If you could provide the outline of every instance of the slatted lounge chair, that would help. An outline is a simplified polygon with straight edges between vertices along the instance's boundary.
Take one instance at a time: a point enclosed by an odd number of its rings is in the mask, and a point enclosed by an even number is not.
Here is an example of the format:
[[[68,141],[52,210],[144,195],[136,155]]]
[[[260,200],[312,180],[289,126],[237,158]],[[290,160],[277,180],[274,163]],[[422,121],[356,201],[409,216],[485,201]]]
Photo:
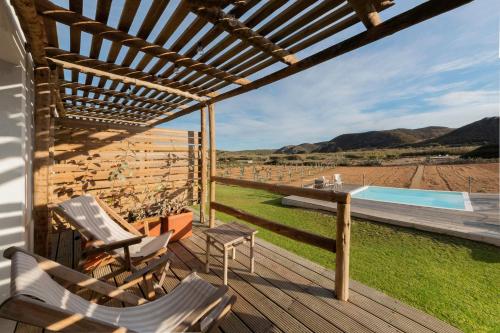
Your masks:
[[[206,332],[216,329],[220,321],[234,304],[236,297],[227,295],[227,286],[216,288],[193,272],[188,276],[170,293],[152,302],[66,267],[58,263],[33,254],[19,248],[11,247],[4,252],[4,256],[11,259],[11,293],[9,298],[0,305],[0,317],[44,328],[51,331],[80,332],[173,332],[196,331]],[[71,292],[51,278],[51,276],[75,285],[86,288],[126,303],[130,307],[118,308],[92,303]]]
[[[82,195],[52,206],[52,210],[63,217],[78,230],[85,239],[85,247],[83,251],[83,258],[79,265],[79,270],[89,272],[98,267],[117,261],[122,265],[121,269],[114,271],[112,275],[116,275],[125,271],[138,272],[138,266],[146,263],[150,263],[153,259],[157,259],[167,252],[167,246],[173,231],[168,232],[156,237],[148,237],[142,234],[101,200],[89,195]],[[152,267],[151,270],[146,269],[143,276],[148,292],[148,299],[154,298],[154,288],[152,284]],[[157,260],[155,264],[155,271],[163,270],[159,285],[163,283],[168,266],[163,259],[164,267],[160,267]],[[136,279],[127,279],[128,287],[141,281],[140,276]],[[144,230],[148,230],[147,225]]]

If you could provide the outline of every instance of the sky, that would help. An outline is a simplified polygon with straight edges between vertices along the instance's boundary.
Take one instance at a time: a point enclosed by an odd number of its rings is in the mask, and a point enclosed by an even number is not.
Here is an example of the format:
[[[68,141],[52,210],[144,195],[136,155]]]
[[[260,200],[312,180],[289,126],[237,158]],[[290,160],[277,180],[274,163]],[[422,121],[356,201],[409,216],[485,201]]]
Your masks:
[[[217,148],[227,150],[278,148],[285,145],[329,140],[340,134],[376,130],[399,128],[418,128],[432,125],[458,127],[485,117],[499,115],[499,101],[500,60],[499,56],[500,0],[476,0],[471,3],[295,75],[257,90],[220,102],[216,103]],[[359,24],[296,55],[300,59],[330,46],[365,29]],[[161,127],[195,130],[200,128],[199,111],[165,124]],[[423,2],[423,0],[396,0],[396,5],[380,14],[383,20]],[[178,0],[171,2],[147,39],[152,42],[175,9]],[[136,33],[151,4],[149,0],[142,2],[130,30],[131,35]],[[113,0],[108,26],[117,27],[124,0]],[[69,28],[58,23],[59,47],[69,51]],[[85,17],[95,18],[95,0],[85,0],[83,10]],[[89,55],[91,38],[90,34],[82,33],[81,54]],[[176,40],[195,15],[190,13],[187,19],[176,31],[165,46]],[[104,40],[99,57],[100,61],[106,59],[111,42]],[[121,62],[129,48],[123,47],[116,62]],[[68,0],[53,0],[56,4],[68,8]],[[266,69],[267,73],[283,68],[281,63]],[[131,66],[135,68],[141,57],[141,52]],[[157,61],[152,61],[144,70],[149,70]],[[85,82],[82,73],[79,82]],[[180,53],[191,46],[187,44]],[[199,35],[207,31],[207,26]]]
[[[285,145],[330,140],[338,134],[397,128],[416,128],[434,125],[441,126],[458,127],[485,117],[499,115],[499,27],[500,2],[496,0],[477,0],[469,4],[325,63],[276,83],[216,104],[217,144],[218,149],[233,150],[268,148],[278,148]],[[168,123],[165,127],[199,129],[199,112]],[[330,40],[317,46],[318,51],[333,44]],[[396,1],[396,7],[400,5],[401,1]]]

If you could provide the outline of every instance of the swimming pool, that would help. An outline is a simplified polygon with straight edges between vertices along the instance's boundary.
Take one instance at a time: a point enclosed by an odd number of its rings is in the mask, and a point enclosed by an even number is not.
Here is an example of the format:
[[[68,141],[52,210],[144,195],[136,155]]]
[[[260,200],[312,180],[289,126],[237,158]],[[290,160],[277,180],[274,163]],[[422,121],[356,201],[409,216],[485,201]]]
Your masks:
[[[393,203],[417,206],[468,211],[473,211],[473,210],[468,193],[464,192],[437,191],[431,190],[408,189],[387,187],[371,186],[366,186],[351,192],[352,198],[369,200],[382,202]]]

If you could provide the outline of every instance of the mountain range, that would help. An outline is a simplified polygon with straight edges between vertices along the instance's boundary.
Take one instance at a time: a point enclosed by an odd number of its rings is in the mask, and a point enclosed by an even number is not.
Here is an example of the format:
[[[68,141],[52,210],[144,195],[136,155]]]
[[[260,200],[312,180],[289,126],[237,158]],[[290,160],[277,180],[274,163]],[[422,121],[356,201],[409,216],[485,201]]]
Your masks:
[[[277,149],[275,153],[291,154],[336,152],[341,151],[360,149],[374,149],[413,146],[419,147],[433,145],[475,145],[498,144],[499,140],[499,117],[487,117],[456,129],[452,128],[437,126],[432,126],[415,129],[411,129],[399,128],[397,129],[344,134],[338,136],[329,141],[313,143],[304,143],[297,145],[290,145]]]

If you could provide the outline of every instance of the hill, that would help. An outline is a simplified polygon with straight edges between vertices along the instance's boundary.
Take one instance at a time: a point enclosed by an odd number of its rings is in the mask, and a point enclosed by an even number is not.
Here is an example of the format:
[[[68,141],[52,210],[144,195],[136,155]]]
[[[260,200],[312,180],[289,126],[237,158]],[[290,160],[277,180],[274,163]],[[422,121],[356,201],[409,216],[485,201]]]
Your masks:
[[[297,145],[291,145],[285,146],[275,151],[274,153],[295,154],[309,153],[317,151],[322,148],[322,146],[328,143],[329,142],[322,142],[318,143],[305,143]]]
[[[451,131],[452,129],[445,127],[432,126],[418,129],[402,129],[402,128],[390,130],[363,132],[365,133],[343,134],[333,139],[318,149],[317,152],[335,152],[341,150],[369,149],[378,148],[386,148],[411,144],[442,135]]]
[[[500,156],[499,145],[497,144],[490,144],[492,145],[488,145],[482,146],[461,156],[463,158],[488,158],[486,159],[499,158]]]
[[[487,117],[454,130],[448,133],[438,137],[424,141],[418,144],[419,145],[439,144],[442,145],[490,145],[499,143],[499,125],[500,117]]]
[[[365,149],[386,148],[404,145],[408,145],[441,136],[454,130],[446,127],[431,126],[429,127],[414,129],[406,129],[402,128],[389,130],[373,131],[358,133],[342,134],[329,141],[314,143],[305,143],[298,145],[291,145],[283,147],[275,151],[275,153],[293,154],[319,152],[333,152],[358,149]]]

